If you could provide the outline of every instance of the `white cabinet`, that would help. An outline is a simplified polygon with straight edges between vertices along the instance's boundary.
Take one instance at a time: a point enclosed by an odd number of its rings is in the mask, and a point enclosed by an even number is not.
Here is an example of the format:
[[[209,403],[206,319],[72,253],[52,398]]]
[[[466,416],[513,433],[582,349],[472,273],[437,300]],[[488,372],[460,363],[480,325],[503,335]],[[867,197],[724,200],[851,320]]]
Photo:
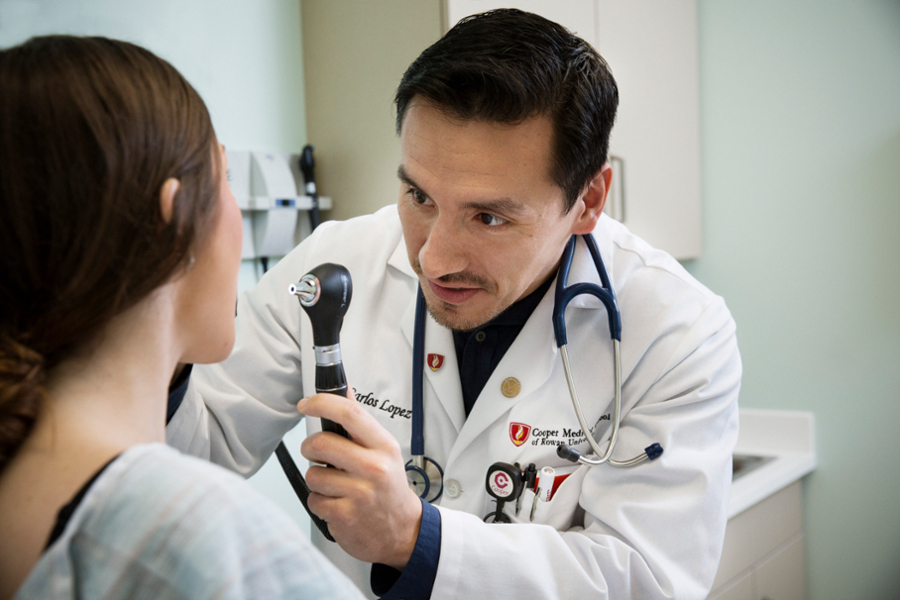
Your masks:
[[[797,537],[786,546],[778,551],[766,561],[757,567],[753,575],[756,588],[756,598],[763,600],[802,600],[805,596],[805,560],[803,539],[802,535]]]
[[[803,600],[805,596],[805,568],[802,519],[801,484],[796,482],[729,520],[727,528],[722,558],[709,600]]]
[[[617,122],[611,137],[611,155],[615,157],[613,168],[618,181],[608,205],[611,216],[624,222],[633,232],[679,259],[696,258],[701,252],[701,217],[698,62],[696,0],[458,0],[445,0],[445,17],[448,28],[465,16],[494,8],[514,7],[540,14],[565,26],[593,45],[608,62],[619,86],[620,100]]]

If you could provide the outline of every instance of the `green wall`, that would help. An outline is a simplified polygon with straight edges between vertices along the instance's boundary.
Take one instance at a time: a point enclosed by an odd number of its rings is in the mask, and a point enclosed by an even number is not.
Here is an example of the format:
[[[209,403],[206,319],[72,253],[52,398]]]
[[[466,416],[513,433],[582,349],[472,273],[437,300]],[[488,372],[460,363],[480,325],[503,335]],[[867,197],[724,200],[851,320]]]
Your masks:
[[[239,150],[299,151],[306,139],[299,1],[269,0],[159,0],[152,2],[137,0],[0,0],[0,48],[14,45],[34,35],[57,33],[114,37],[142,45],[173,64],[199,92],[208,106],[220,141]]]
[[[820,600],[835,598],[900,599],[900,455],[895,449],[900,415],[900,2],[883,0],[850,1],[764,0],[749,2],[699,0],[701,108],[705,246],[703,256],[687,266],[702,281],[725,297],[737,321],[744,368],[741,402],[743,407],[811,410],[815,413],[819,467],[805,482],[809,599]]]

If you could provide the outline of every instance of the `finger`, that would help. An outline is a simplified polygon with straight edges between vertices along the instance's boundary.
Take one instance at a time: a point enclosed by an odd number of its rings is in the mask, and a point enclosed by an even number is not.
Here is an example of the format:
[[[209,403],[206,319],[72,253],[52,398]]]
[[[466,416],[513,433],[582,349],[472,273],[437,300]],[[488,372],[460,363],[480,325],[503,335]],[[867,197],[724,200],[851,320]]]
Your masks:
[[[364,520],[354,505],[343,498],[333,498],[313,492],[308,497],[308,506],[313,513],[327,523],[331,534],[339,541],[342,536],[342,532],[348,529],[358,529],[364,526]]]
[[[361,480],[369,482],[372,487],[384,486],[398,468],[402,471],[403,461],[398,443],[392,438],[386,440],[383,447],[373,449],[364,447],[353,441],[326,431],[306,437],[301,443],[301,454],[311,462],[329,465],[346,472]]]
[[[307,436],[301,443],[300,450],[303,457],[314,463],[330,465],[338,469],[354,472],[359,471],[366,460],[366,454],[373,450],[364,448],[352,440],[331,432],[320,432]]]
[[[357,503],[370,501],[375,494],[373,483],[339,469],[319,466],[310,466],[306,475],[306,480],[310,490],[324,497],[335,498],[347,498]]]
[[[387,440],[394,440],[393,436],[385,430],[371,414],[365,410],[353,399],[325,393],[321,393],[302,399],[297,405],[298,411],[308,416],[328,419],[342,425],[354,441],[366,448],[377,448],[383,446]]]

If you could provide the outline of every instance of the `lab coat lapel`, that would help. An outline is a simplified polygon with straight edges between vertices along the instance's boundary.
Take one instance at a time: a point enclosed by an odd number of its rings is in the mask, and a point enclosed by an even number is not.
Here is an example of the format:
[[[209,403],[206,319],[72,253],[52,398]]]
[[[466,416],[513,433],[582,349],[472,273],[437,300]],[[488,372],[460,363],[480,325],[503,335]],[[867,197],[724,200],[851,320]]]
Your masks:
[[[430,314],[426,314],[425,345],[425,387],[423,401],[427,431],[429,419],[433,419],[431,398],[433,392],[458,433],[466,420],[455,347],[451,331],[435,322]],[[403,316],[402,329],[411,349],[413,349],[415,322],[416,298],[414,294]],[[429,364],[430,355],[434,360]]]
[[[539,393],[553,374],[556,367],[562,368],[553,330],[552,319],[555,297],[556,279],[549,289],[489,379],[464,425],[448,459],[448,467],[489,428],[515,405]],[[589,252],[584,242],[578,240],[567,284],[585,281],[600,284],[600,279]],[[589,295],[581,295],[571,300],[569,308],[606,310],[598,299]],[[503,381],[514,377],[520,384],[520,392],[512,397],[505,396],[502,391]],[[609,256],[608,239],[599,238],[598,242],[602,256]],[[560,384],[559,395],[567,395],[564,379]]]
[[[449,457],[448,466],[489,428],[515,405],[536,393],[550,377],[558,357],[558,350],[554,342],[551,318],[553,303],[553,285],[536,308],[514,342],[490,377],[474,406]],[[519,384],[519,392],[509,397],[503,393],[503,382],[514,378]]]

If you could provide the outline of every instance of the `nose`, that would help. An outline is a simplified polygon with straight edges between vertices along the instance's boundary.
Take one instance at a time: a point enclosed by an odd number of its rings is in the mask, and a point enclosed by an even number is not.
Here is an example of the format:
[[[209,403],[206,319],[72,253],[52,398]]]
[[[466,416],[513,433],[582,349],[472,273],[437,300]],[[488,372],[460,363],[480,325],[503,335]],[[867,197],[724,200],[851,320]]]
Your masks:
[[[468,265],[467,253],[462,228],[448,218],[441,216],[433,222],[426,239],[418,254],[419,263],[424,275],[430,279],[438,279],[447,275],[464,271]]]

